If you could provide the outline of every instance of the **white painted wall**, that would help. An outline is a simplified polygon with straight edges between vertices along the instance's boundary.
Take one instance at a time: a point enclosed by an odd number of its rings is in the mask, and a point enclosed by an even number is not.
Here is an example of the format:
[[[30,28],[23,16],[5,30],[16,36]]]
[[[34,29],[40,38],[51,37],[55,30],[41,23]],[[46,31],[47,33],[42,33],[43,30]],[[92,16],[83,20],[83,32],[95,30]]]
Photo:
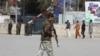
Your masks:
[[[79,11],[73,11],[69,12],[71,11],[66,11],[65,15],[65,19],[62,18],[63,15],[61,14],[59,14],[59,24],[64,24],[68,19],[72,25],[75,21],[79,20],[81,23],[83,19],[84,21],[85,19],[85,12]]]
[[[0,23],[4,23],[5,19],[10,19],[10,15],[0,15]]]

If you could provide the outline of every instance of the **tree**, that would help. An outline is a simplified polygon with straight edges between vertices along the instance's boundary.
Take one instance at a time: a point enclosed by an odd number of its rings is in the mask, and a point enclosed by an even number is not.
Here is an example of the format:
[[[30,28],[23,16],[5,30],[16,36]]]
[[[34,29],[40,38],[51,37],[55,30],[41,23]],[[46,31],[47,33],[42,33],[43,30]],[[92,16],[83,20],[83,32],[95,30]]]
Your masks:
[[[5,4],[5,2],[8,0],[0,0],[0,6],[2,9]]]
[[[24,12],[22,13],[29,14],[33,14],[37,15],[38,14],[44,10],[46,10],[51,4],[51,0],[22,0],[23,7],[22,5],[23,9],[21,10]]]
[[[39,0],[37,1],[41,4],[39,6],[41,11],[46,9],[47,8],[51,5],[51,0]]]
[[[35,0],[26,0],[26,2],[22,4],[25,5],[25,8],[22,9],[25,9],[25,14],[39,14],[40,12],[39,3]]]
[[[85,0],[81,0],[79,4],[79,7],[81,11],[84,11],[85,9]]]

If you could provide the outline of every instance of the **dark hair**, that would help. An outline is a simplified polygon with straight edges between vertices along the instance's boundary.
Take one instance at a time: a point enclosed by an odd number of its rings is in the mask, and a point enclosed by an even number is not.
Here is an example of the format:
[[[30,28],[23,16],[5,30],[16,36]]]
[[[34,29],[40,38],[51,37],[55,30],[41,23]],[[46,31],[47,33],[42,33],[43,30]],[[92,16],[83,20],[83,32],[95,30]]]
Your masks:
[[[66,21],[69,22],[69,20]]]
[[[76,22],[78,23],[80,21],[77,20]]]
[[[84,22],[85,22],[85,20],[81,21]]]
[[[53,17],[55,16],[51,13],[48,13],[47,16],[47,18],[52,17]]]
[[[90,24],[92,21],[93,20],[90,20]]]

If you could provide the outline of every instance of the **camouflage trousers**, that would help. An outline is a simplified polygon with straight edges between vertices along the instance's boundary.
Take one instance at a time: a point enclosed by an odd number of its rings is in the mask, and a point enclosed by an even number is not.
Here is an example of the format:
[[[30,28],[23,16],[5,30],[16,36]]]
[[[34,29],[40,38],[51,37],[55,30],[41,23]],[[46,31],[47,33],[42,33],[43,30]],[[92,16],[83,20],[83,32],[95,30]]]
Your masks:
[[[46,51],[48,56],[55,56],[53,54],[53,50],[51,41],[42,41],[40,45],[39,51],[37,55],[39,56],[43,56],[44,51]]]

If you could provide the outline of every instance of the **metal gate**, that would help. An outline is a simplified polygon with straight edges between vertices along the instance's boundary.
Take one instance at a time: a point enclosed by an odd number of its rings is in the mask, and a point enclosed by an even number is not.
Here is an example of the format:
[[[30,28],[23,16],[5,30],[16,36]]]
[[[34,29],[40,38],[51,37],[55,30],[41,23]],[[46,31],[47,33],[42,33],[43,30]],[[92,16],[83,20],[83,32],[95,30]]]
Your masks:
[[[36,34],[40,34],[41,32],[41,30],[43,22],[46,18],[42,17],[41,17],[37,19],[36,19],[33,25],[33,33]]]

